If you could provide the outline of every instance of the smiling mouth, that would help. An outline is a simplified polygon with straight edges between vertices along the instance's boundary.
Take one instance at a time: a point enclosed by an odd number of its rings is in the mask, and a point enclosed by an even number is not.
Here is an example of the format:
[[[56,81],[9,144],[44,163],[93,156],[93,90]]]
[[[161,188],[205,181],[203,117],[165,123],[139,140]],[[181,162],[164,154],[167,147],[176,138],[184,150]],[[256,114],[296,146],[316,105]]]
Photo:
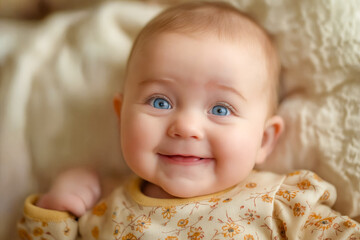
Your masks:
[[[213,158],[204,158],[195,156],[177,155],[171,155],[157,154],[161,157],[160,158],[168,162],[175,163],[175,164],[190,165],[194,164],[207,162],[213,160]]]

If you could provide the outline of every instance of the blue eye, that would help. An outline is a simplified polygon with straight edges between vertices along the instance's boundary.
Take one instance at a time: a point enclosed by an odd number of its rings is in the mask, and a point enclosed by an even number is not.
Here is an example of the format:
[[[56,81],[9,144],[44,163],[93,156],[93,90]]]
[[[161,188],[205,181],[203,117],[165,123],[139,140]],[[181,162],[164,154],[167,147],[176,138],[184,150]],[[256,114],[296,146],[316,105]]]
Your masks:
[[[151,102],[150,104],[155,108],[162,109],[170,109],[171,107],[170,103],[166,100],[163,98],[154,98]]]
[[[222,116],[226,116],[230,114],[230,112],[228,108],[224,106],[220,105],[218,105],[214,106],[211,110],[211,113],[215,115]]]

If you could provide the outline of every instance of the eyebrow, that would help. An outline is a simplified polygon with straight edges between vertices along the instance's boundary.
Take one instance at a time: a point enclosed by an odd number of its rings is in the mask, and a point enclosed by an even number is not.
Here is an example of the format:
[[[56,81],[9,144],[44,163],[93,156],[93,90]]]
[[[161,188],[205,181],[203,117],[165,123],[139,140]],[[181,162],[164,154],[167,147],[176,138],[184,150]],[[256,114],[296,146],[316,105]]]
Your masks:
[[[164,84],[169,84],[174,82],[174,80],[166,78],[152,79],[151,77],[150,79],[146,79],[140,82],[139,85],[144,85],[153,84],[157,84],[155,83],[161,84],[166,83]]]
[[[240,97],[240,98],[246,102],[247,100],[240,92],[224,83],[222,82],[224,81],[211,81],[207,83],[207,87],[218,87],[226,91],[229,91],[235,94]],[[146,79],[140,82],[139,85],[141,86],[151,84],[170,84],[176,82],[172,79],[168,78],[163,78],[155,79],[149,78],[151,79]]]
[[[240,92],[233,88],[234,87],[229,86],[221,81],[210,81],[207,85],[210,87],[217,87],[222,89],[226,91],[229,91],[235,94],[240,97],[240,98],[246,102],[247,100]]]

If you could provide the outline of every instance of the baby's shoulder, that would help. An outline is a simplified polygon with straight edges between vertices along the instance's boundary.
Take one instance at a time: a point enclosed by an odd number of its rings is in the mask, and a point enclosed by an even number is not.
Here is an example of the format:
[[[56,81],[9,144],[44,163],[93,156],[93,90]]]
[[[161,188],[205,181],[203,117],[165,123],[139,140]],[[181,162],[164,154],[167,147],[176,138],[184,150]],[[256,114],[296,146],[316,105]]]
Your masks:
[[[285,174],[278,174],[266,172],[255,172],[253,177],[254,181],[257,181],[266,186],[272,186],[272,188],[278,188],[275,194],[275,198],[279,201],[290,202],[306,202],[311,205],[312,204],[321,203],[329,206],[333,205],[336,199],[336,191],[334,186],[324,180],[315,173],[311,171],[305,170],[300,170]]]

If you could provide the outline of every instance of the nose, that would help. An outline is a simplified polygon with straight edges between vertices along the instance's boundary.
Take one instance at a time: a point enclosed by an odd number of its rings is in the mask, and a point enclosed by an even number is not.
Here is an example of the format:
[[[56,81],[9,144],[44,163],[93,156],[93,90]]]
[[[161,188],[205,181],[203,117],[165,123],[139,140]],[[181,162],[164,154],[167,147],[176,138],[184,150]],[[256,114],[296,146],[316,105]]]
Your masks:
[[[192,139],[199,140],[203,139],[204,135],[203,127],[203,123],[200,116],[194,116],[197,114],[186,113],[182,113],[184,114],[179,114],[175,115],[173,120],[170,125],[167,132],[169,136],[173,138],[186,139]]]

